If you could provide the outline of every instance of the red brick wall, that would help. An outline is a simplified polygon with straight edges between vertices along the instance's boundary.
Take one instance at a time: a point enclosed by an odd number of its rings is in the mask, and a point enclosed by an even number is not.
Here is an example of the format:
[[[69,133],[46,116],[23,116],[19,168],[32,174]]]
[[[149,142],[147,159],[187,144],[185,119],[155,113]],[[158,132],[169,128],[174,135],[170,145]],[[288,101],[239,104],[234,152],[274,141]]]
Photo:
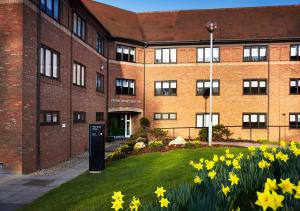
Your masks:
[[[9,171],[22,172],[22,115],[23,111],[22,92],[22,82],[23,44],[23,10],[21,4],[0,4],[0,29],[0,98],[0,162],[4,163],[5,170]]]

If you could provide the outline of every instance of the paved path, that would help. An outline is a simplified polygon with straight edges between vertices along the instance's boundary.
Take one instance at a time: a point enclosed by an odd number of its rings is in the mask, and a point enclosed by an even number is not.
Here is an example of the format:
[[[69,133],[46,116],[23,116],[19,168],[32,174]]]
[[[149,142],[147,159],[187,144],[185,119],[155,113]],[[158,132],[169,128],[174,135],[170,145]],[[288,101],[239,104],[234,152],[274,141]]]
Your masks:
[[[60,169],[55,174],[49,175],[38,174],[26,175],[6,174],[0,173],[0,211],[13,211],[20,208],[38,198],[43,195],[49,191],[70,180],[78,176],[88,170],[88,157],[84,156],[72,166],[68,166],[64,169]],[[112,151],[123,142],[119,141],[118,142],[108,143],[106,147],[106,151]],[[46,172],[49,173],[49,171]]]

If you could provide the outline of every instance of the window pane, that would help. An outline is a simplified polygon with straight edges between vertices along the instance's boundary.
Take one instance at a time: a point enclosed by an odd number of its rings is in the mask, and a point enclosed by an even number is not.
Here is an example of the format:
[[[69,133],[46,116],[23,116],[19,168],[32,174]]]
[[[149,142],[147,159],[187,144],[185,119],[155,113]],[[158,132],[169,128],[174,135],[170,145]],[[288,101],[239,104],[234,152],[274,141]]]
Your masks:
[[[74,13],[73,20],[73,32],[76,33],[77,33],[77,15],[78,14]]]
[[[265,115],[259,115],[259,122],[262,123],[266,122]]]
[[[80,65],[77,64],[77,71],[76,69],[77,75],[76,84],[79,85],[82,83],[80,82],[81,80],[80,81],[81,77],[81,72],[80,68],[81,70]]]
[[[77,22],[77,35],[80,36],[81,36],[81,24],[82,26],[81,21],[81,19],[78,15]]]
[[[212,117],[212,122],[213,126],[214,126],[218,125],[219,121],[219,115],[215,114],[213,114]]]
[[[218,62],[219,60],[219,48],[213,48],[213,60],[214,62]]]
[[[76,65],[74,62],[73,67],[73,83],[76,84]]]
[[[197,61],[199,62],[203,62],[204,60],[204,54],[203,56],[204,52],[204,49],[202,48],[198,48],[197,51],[198,51],[197,56]]]
[[[163,88],[169,88],[169,82],[163,82]]]
[[[207,80],[204,84],[205,89],[206,88],[210,88],[210,82],[208,81]]]
[[[266,47],[261,47],[260,50],[260,58],[263,60],[267,59],[266,58]]]
[[[203,88],[204,84],[202,81],[201,82],[197,82],[197,87],[199,88]]]
[[[258,87],[258,81],[251,81],[251,87]]]
[[[122,60],[124,61],[128,61],[129,59],[129,49],[126,47],[124,47],[123,50],[123,59]]]
[[[84,86],[85,86],[85,69],[82,65],[81,70],[81,85]]]
[[[290,121],[292,122],[296,122],[296,115],[290,115]]]
[[[171,63],[176,63],[176,49],[171,49]]]
[[[47,14],[51,16],[52,16],[52,0],[47,0],[46,11]]]
[[[244,59],[245,61],[249,61],[250,59],[250,49],[249,48],[245,48],[244,51]]]
[[[171,113],[170,115],[170,119],[175,120],[176,120],[176,116],[178,116],[174,113]]]
[[[163,49],[163,63],[169,63],[170,61],[170,53],[169,49]]]
[[[177,83],[175,82],[171,82],[170,85],[171,83],[171,88],[176,88]]]
[[[291,49],[291,56],[297,56],[297,46],[292,46]]]
[[[164,120],[168,120],[169,118],[169,114],[162,114],[162,119]]]
[[[206,114],[204,116],[204,127],[209,127],[209,123],[210,121],[209,116],[210,115]]]
[[[243,122],[249,122],[249,115],[243,115]]]
[[[52,121],[53,123],[57,123],[58,121],[58,117],[56,113],[53,113],[53,114],[52,118],[53,117]]]
[[[49,113],[47,113],[46,116],[46,121],[47,123],[51,123],[52,121],[52,115]]]
[[[250,87],[250,82],[248,81],[244,81],[244,87]]]
[[[205,48],[205,62],[210,62],[210,48]]]
[[[266,87],[266,82],[264,81],[260,81],[259,84],[260,87]]]
[[[161,63],[162,62],[161,59],[161,49],[156,49],[155,52],[155,62],[157,63]]]
[[[219,81],[213,81],[213,86],[214,88],[218,88],[219,86]]]
[[[258,118],[257,120],[257,115],[256,114],[252,114],[251,117],[251,122],[255,122],[253,123],[257,122]]]
[[[85,39],[85,35],[86,31],[85,33],[86,24],[85,26],[85,21],[82,20],[82,27],[81,34],[80,35],[82,39]]]
[[[258,59],[258,49],[259,48],[255,47],[251,49],[252,59],[252,60],[257,61]]]
[[[51,51],[47,49],[46,50],[46,61],[45,59],[46,66],[45,75],[50,77],[51,75]]]
[[[290,82],[290,86],[294,87],[297,86],[297,82],[295,80],[291,80]]]
[[[40,51],[40,73],[44,74],[44,70],[45,72],[44,67],[44,48],[41,48]]]
[[[58,58],[57,54],[54,53],[53,56],[53,76],[54,78],[58,78]]]
[[[196,126],[199,127],[203,127],[203,115],[202,114],[198,114],[196,117]]]
[[[159,113],[155,113],[155,117],[154,118],[158,120],[161,119],[161,114]]]
[[[54,10],[53,14],[55,19],[57,20],[59,17],[59,3],[58,5],[59,1],[58,0],[54,0]]]

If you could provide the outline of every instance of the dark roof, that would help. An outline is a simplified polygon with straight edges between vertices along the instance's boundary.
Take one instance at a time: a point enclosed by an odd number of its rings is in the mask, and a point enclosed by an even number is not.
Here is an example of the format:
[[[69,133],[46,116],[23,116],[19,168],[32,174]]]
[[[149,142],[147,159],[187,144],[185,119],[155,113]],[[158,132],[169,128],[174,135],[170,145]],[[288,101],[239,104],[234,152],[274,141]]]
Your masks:
[[[81,0],[86,6],[98,19],[111,34],[115,37],[146,42],[172,42],[195,41],[208,41],[208,33],[205,27],[206,22],[210,20],[217,22],[218,28],[214,34],[216,40],[245,40],[276,39],[300,38],[300,5],[280,6],[257,7],[218,9],[192,10],[164,11],[160,12],[153,12],[137,13],[121,9],[101,3],[96,2],[89,0]]]

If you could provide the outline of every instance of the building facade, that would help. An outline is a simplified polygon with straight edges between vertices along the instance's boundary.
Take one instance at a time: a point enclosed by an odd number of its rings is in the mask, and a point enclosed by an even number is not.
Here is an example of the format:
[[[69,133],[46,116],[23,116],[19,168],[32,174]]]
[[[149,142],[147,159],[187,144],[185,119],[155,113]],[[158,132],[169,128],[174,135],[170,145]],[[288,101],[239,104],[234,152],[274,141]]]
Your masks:
[[[139,118],[146,116],[151,122],[151,127],[168,128],[169,136],[195,137],[201,127],[207,127],[209,100],[207,96],[209,84],[209,35],[205,28],[205,23],[210,20],[218,22],[218,28],[215,34],[213,54],[214,67],[213,80],[213,123],[228,126],[236,139],[300,140],[300,5],[249,8],[136,13],[88,0],[77,1],[59,0],[1,0],[0,6],[0,37],[0,169],[9,172],[28,173],[54,165],[88,149],[88,124],[93,123],[105,124],[108,136],[116,138],[129,137],[138,127]]]

